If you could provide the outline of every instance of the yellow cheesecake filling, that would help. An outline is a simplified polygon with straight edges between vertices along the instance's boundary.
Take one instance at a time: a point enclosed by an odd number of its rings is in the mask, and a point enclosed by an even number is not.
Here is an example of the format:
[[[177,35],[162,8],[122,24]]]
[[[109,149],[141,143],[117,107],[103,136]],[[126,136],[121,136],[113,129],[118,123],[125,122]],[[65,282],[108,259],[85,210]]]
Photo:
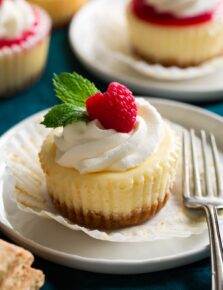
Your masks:
[[[26,51],[21,51],[13,53],[8,55],[0,56],[0,95],[4,95],[13,93],[18,90],[22,89],[31,85],[41,74],[44,68],[46,61],[48,52],[49,40],[49,35],[37,44]]]

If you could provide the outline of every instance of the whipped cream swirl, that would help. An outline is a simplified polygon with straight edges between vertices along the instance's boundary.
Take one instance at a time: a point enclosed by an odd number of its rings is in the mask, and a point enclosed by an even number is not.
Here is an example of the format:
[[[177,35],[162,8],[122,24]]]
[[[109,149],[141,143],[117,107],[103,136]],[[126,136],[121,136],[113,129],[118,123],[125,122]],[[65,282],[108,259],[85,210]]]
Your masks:
[[[211,11],[215,8],[219,1],[220,0],[145,0],[148,4],[154,7],[157,12],[162,13],[170,13],[173,15],[180,17],[191,17],[199,15],[206,12]]]
[[[135,126],[131,132],[127,133],[120,133],[112,129],[105,130],[97,119],[87,123],[81,122],[70,124],[64,127],[62,132],[56,133],[54,137],[57,149],[56,158],[56,162],[60,165],[65,167],[74,168],[81,173],[104,171],[123,171],[141,164],[152,154],[156,151],[162,139],[163,133],[163,121],[157,110],[146,101],[138,97],[137,101],[138,113]]]
[[[3,39],[13,39],[19,37],[26,31],[30,28],[35,21],[35,16],[32,8],[30,4],[26,3],[26,1],[22,0],[3,0],[2,4],[0,6],[0,38]]]

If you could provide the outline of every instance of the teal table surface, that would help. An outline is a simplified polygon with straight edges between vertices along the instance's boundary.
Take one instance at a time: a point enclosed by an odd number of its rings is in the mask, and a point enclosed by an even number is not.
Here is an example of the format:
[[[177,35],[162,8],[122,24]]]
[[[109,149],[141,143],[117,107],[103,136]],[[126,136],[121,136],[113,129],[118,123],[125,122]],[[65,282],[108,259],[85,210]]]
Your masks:
[[[128,289],[140,290],[144,289],[157,290],[161,289],[170,290],[187,290],[211,289],[211,273],[210,260],[206,259],[189,265],[165,271],[139,275],[119,276],[90,273],[61,266],[36,257],[34,266],[43,270],[46,276],[46,281],[43,290],[59,290],[63,289],[67,290],[76,289],[84,290],[91,289],[103,290]],[[76,71],[89,78],[102,90],[106,89],[107,84],[89,73],[78,61],[73,54],[70,48],[67,35],[67,28],[53,32],[48,61],[46,69],[42,77],[32,88],[9,99],[0,100],[0,135],[2,134],[12,126],[26,117],[36,112],[52,106],[57,102],[52,89],[52,83],[51,79],[53,73],[59,73],[65,71]],[[223,115],[223,97],[221,102],[215,102],[200,104],[199,105],[220,115]],[[0,238],[9,240],[4,235],[0,233]]]

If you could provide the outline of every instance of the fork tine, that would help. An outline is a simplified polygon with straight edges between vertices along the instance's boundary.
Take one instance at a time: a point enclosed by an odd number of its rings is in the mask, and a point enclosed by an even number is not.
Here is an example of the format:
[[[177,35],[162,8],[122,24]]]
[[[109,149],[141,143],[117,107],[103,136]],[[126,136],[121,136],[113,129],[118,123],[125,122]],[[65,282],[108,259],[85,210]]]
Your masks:
[[[204,163],[204,177],[206,191],[206,195],[209,196],[213,196],[212,184],[210,174],[208,159],[207,145],[206,134],[204,130],[201,130],[201,138],[202,152]]]
[[[184,194],[183,199],[184,205],[190,208],[201,208],[205,211],[207,220],[210,243],[212,272],[212,290],[223,290],[223,250],[216,208],[219,207],[223,208],[223,197],[209,195],[210,191],[210,182],[216,181],[220,190],[220,194],[222,194],[222,184],[220,178],[220,168],[217,155],[217,148],[214,137],[211,136],[212,157],[214,164],[216,178],[211,179],[210,174],[208,170],[209,152],[210,147],[207,149],[207,140],[205,131],[201,130],[200,135],[201,150],[204,167],[205,181],[208,193],[202,196],[203,188],[200,181],[200,164],[198,161],[199,155],[198,157],[197,141],[194,129],[191,129],[189,135],[187,132],[187,136],[190,137],[190,146],[186,146],[186,136],[185,130],[183,136],[183,162]],[[188,177],[193,178],[194,186],[194,194],[190,193],[191,186],[188,194],[188,185],[189,185]],[[188,168],[187,160],[192,160],[192,168],[193,172],[191,175]],[[192,158],[187,158],[187,149],[192,153],[188,155]],[[189,196],[185,196],[185,191],[186,193]]]
[[[189,156],[187,148],[187,134],[185,129],[183,132],[183,191],[184,197],[188,197],[190,196],[190,192],[189,175],[189,163],[188,165]]]
[[[221,175],[221,169],[219,160],[219,156],[217,147],[214,135],[212,134],[210,134],[211,144],[212,153],[213,157],[215,172],[216,176],[217,194],[218,195],[222,197],[223,195],[223,187]]]
[[[199,167],[198,164],[197,155],[196,142],[194,129],[191,129],[190,132],[191,143],[192,157],[193,172],[194,172],[193,176],[194,182],[194,192],[195,196],[201,197],[202,195],[200,179]]]

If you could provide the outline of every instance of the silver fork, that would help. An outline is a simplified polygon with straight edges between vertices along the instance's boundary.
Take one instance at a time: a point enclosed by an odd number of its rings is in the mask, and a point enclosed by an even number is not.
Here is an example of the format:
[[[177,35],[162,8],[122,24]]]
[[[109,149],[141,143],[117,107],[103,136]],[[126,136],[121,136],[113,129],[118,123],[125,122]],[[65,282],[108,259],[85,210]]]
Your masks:
[[[223,251],[216,208],[223,207],[223,185],[221,176],[223,172],[221,172],[217,146],[214,135],[212,134],[207,135],[204,130],[200,130],[201,148],[203,162],[204,180],[204,189],[202,187],[198,157],[199,152],[197,147],[195,133],[194,129],[191,129],[189,133],[185,130],[183,134],[183,195],[184,205],[190,208],[201,208],[205,211],[207,220],[210,243],[212,272],[212,290],[223,290]],[[212,156],[214,172],[211,172],[208,158],[210,158],[210,154],[208,155],[208,144],[207,139],[210,139],[211,156]],[[190,171],[190,161],[192,165],[192,169]],[[193,182],[193,189],[191,189],[191,185]],[[214,185],[216,190],[214,191]]]

